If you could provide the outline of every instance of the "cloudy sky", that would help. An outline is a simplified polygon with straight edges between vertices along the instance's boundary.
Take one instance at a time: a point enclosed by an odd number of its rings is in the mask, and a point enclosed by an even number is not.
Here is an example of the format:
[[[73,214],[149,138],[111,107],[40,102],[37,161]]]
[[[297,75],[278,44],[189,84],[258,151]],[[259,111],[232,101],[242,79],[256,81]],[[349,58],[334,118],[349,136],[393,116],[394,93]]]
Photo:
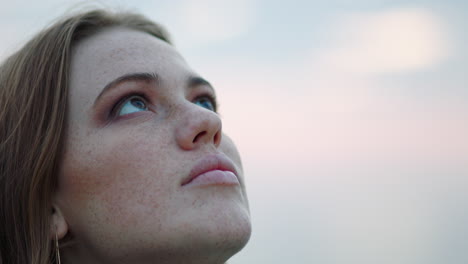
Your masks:
[[[230,264],[250,263],[393,264],[468,264],[468,59],[467,2],[461,0],[427,1],[339,0],[319,1],[215,0],[129,1],[106,0],[100,4],[138,11],[165,25],[173,35],[176,46],[194,68],[214,84],[220,97],[224,129],[237,143],[242,154],[247,178],[254,230],[251,240],[245,249],[231,260]],[[4,58],[33,34],[64,12],[95,3],[59,0],[27,1],[22,0],[12,1],[1,0],[0,19],[0,58]]]

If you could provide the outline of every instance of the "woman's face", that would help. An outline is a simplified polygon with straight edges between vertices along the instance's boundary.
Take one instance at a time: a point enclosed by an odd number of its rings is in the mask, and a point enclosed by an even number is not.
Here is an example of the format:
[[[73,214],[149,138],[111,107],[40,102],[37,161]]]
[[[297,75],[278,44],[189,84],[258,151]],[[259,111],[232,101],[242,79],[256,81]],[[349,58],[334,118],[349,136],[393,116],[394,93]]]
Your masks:
[[[78,43],[74,48],[71,69],[68,122],[65,140],[65,149],[60,171],[58,190],[55,197],[55,206],[60,211],[67,228],[67,233],[74,241],[73,245],[62,250],[63,258],[83,263],[163,263],[222,263],[245,245],[250,235],[249,212],[240,157],[232,141],[223,134],[220,117],[215,111],[214,91],[210,84],[194,72],[172,46],[148,34],[124,28],[112,28],[100,32]]]

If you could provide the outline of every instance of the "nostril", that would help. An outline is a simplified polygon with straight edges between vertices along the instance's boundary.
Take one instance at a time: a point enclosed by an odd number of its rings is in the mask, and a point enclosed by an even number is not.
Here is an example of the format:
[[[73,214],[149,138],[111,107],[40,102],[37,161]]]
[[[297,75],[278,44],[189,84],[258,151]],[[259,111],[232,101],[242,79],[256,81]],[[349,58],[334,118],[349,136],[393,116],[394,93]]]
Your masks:
[[[215,145],[218,145],[220,143],[221,139],[221,133],[219,132],[217,132],[214,137],[214,141]]]
[[[198,133],[196,137],[193,139],[193,143],[196,143],[197,142],[199,138],[203,137],[207,132],[205,131]]]

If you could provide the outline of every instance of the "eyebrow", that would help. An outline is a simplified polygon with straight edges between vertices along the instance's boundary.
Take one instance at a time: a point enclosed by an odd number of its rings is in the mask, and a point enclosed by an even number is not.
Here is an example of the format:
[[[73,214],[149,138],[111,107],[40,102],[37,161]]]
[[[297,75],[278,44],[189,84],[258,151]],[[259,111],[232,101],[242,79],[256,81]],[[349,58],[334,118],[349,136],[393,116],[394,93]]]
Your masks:
[[[95,105],[103,95],[104,94],[108,91],[112,89],[122,83],[130,81],[144,81],[149,82],[153,81],[155,82],[159,82],[159,76],[155,73],[138,72],[136,73],[131,73],[123,75],[106,84],[102,90],[96,98],[94,104]]]
[[[187,82],[188,83],[188,87],[193,88],[191,87],[202,86],[206,86],[213,90],[214,92],[214,89],[210,83],[206,80],[205,79],[198,76],[189,76]]]

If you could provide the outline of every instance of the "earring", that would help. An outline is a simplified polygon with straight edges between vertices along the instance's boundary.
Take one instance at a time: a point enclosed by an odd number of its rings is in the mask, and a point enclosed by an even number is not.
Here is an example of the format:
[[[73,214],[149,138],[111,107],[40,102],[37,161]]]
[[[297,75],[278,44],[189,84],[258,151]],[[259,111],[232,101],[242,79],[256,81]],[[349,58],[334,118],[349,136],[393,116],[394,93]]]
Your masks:
[[[58,241],[57,232],[55,232],[55,244],[56,258],[56,262],[57,264],[61,264],[60,256],[59,245]]]

